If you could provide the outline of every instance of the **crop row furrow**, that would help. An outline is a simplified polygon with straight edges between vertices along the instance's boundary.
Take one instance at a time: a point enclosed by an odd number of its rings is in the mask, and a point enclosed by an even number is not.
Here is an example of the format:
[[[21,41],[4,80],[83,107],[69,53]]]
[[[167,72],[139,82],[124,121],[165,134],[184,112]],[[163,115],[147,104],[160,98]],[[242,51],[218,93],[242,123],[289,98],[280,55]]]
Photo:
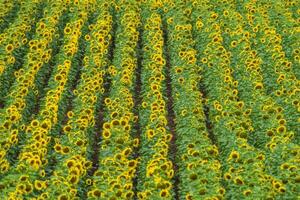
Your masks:
[[[35,76],[38,71],[42,66],[44,64],[48,62],[51,56],[51,52],[52,50],[50,46],[51,41],[56,39],[57,36],[55,32],[56,28],[59,18],[63,13],[64,9],[67,6],[59,2],[50,4],[47,8],[48,9],[48,15],[42,18],[39,23],[40,28],[37,29],[35,37],[29,42],[30,48],[26,61],[23,67],[24,71],[20,73],[13,85],[13,86],[7,100],[7,106],[1,110],[0,117],[1,147],[0,149],[3,154],[1,157],[0,165],[1,167],[1,173],[5,173],[9,168],[9,164],[5,157],[6,151],[14,144],[18,142],[18,133],[19,125],[24,130],[25,126],[21,124],[23,119],[22,116],[22,112],[26,106],[26,97],[29,92],[33,89]]]
[[[139,35],[138,28],[140,25],[140,4],[136,1],[131,1],[117,1],[115,6],[117,23],[116,38],[116,44],[114,52],[114,58],[113,63],[108,70],[111,76],[111,87],[109,97],[104,100],[105,104],[105,109],[103,129],[101,135],[99,155],[99,167],[92,177],[93,184],[88,193],[88,199],[130,199],[134,197],[133,186],[133,178],[134,178],[138,161],[133,158],[133,149],[139,145],[139,140],[132,137],[133,130],[132,128],[137,119],[133,112],[134,101],[133,94],[135,79],[135,72],[137,65],[137,47]]]
[[[48,163],[47,157],[48,151],[48,146],[51,139],[51,130],[55,127],[58,122],[58,106],[64,93],[66,83],[71,79],[72,70],[71,67],[73,58],[78,48],[78,41],[81,34],[81,29],[87,17],[87,10],[80,11],[80,9],[76,9],[76,6],[71,5],[70,9],[76,10],[71,21],[66,25],[64,38],[63,47],[57,56],[57,63],[48,85],[47,94],[42,104],[41,109],[36,118],[32,120],[26,128],[26,142],[23,147],[19,157],[19,161],[15,169],[12,169],[10,175],[5,179],[11,179],[5,184],[9,186],[6,191],[10,197],[16,197],[29,196],[36,195],[40,190],[45,189],[47,184],[43,177],[45,176],[45,167]],[[13,178],[10,176],[14,174]],[[19,179],[21,181],[17,183]]]
[[[169,157],[169,147],[172,137],[167,126],[167,112],[164,92],[165,90],[165,79],[164,70],[166,62],[163,56],[163,49],[164,43],[163,39],[162,22],[161,16],[157,12],[148,10],[148,7],[143,7],[142,15],[143,25],[143,58],[141,78],[142,86],[142,101],[139,112],[141,131],[140,141],[141,140],[139,155],[140,163],[138,167],[139,172],[138,183],[138,199],[173,199],[172,182],[172,178],[174,174],[173,165]]]
[[[279,191],[272,187],[272,181],[278,181],[274,177],[268,174],[265,170],[264,161],[265,157],[264,152],[255,148],[248,143],[249,136],[254,130],[251,118],[249,116],[251,111],[239,96],[238,86],[239,82],[233,78],[235,73],[231,65],[232,54],[227,49],[225,42],[225,38],[222,37],[222,31],[223,21],[219,21],[218,13],[213,10],[218,6],[223,4],[219,1],[203,3],[203,6],[214,8],[209,11],[207,15],[202,17],[200,23],[205,28],[201,29],[206,36],[209,42],[204,49],[204,54],[201,60],[203,69],[203,81],[208,93],[207,96],[207,103],[210,109],[210,118],[214,124],[213,131],[216,136],[218,142],[218,146],[221,153],[220,158],[222,166],[224,183],[226,191],[225,198],[266,198],[270,195],[276,195]],[[196,42],[196,47],[202,50],[202,44]]]
[[[35,24],[38,19],[42,9],[42,5],[46,5],[39,1],[26,1],[21,3],[21,7],[16,19],[4,32],[0,34],[0,102],[2,102],[4,108],[5,101],[5,97],[9,91],[11,85],[19,74],[24,72],[22,71],[16,71],[21,67],[23,62],[22,62],[24,55],[28,49],[28,42],[32,37]]]
[[[265,11],[268,6],[255,1],[248,1],[241,4],[243,17],[247,16],[247,25],[256,32],[251,33],[249,29],[246,37],[250,38],[253,34],[253,44],[256,48],[258,56],[262,58],[262,74],[267,94],[272,96],[278,103],[283,108],[283,112],[287,121],[286,122],[288,129],[294,131],[295,135],[295,141],[299,140],[300,134],[299,135],[300,119],[300,95],[299,84],[300,84],[292,70],[297,70],[297,65],[293,66],[291,61],[288,60],[285,53],[282,48],[282,36],[278,34],[274,26],[272,26],[267,12]]]
[[[176,162],[178,166],[178,173],[179,179],[178,187],[179,199],[196,199],[215,198],[222,199],[225,194],[225,190],[220,183],[222,177],[221,170],[221,165],[218,159],[219,151],[217,146],[213,145],[208,132],[208,127],[206,127],[206,117],[204,113],[203,99],[198,86],[200,79],[199,75],[201,68],[197,63],[197,50],[194,48],[195,44],[192,33],[191,14],[191,9],[185,7],[184,1],[177,1],[167,14],[168,46],[168,50],[170,54],[170,61],[171,67],[170,69],[173,101],[174,103],[173,107],[175,114],[177,157]]]

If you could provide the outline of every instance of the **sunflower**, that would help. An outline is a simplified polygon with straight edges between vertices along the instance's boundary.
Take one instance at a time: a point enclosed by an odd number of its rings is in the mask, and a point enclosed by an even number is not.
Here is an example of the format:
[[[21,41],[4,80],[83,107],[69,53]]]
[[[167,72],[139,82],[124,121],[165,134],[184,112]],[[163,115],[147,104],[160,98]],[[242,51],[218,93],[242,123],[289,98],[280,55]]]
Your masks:
[[[243,191],[243,195],[248,196],[252,194],[252,190],[248,189]]]
[[[104,139],[109,139],[111,137],[111,133],[108,129],[104,129],[106,130],[103,130],[102,135]]]
[[[8,44],[5,49],[7,53],[11,53],[14,49],[14,46],[12,44]]]

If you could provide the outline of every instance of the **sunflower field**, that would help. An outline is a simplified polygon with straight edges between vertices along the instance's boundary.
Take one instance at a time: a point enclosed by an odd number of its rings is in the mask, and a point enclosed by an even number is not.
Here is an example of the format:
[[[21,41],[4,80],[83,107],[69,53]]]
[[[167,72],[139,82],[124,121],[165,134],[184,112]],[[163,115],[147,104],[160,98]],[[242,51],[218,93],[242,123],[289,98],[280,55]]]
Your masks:
[[[79,200],[83,199],[100,200],[291,200],[300,199],[300,1],[293,0],[71,0],[0,0],[0,200]]]

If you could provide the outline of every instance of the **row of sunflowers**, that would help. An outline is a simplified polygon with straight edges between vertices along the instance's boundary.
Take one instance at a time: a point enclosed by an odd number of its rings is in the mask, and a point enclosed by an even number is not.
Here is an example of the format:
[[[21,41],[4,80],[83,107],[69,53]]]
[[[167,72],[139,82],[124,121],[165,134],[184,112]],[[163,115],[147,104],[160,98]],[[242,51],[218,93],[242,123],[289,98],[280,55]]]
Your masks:
[[[238,1],[230,0],[118,0],[113,1],[97,0],[30,0],[2,0],[0,6],[0,198],[5,199],[30,199],[34,200],[51,199],[67,200],[76,199],[184,199],[188,200],[239,199],[296,199],[300,186],[300,150],[299,146],[300,132],[300,71],[299,2],[292,0],[287,1],[253,0]]]

